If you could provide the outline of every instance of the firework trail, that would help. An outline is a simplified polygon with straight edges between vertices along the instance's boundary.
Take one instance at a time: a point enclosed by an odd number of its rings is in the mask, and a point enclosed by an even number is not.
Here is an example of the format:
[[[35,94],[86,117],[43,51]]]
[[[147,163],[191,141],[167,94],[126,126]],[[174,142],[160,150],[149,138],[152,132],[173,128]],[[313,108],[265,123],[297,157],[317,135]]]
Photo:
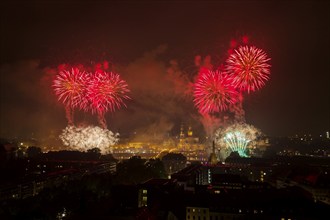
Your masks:
[[[242,91],[247,91],[247,92],[259,90],[265,83],[269,79],[270,71],[270,64],[267,63],[270,59],[264,51],[253,46],[241,46],[230,55],[226,62],[227,64],[226,69],[235,87]]]
[[[60,139],[63,141],[64,145],[68,146],[74,150],[85,151],[89,149],[95,148],[99,148],[103,154],[111,152],[111,147],[117,143],[119,139],[119,133],[114,134],[114,133],[107,129],[103,129],[99,127],[95,126],[95,127],[91,126],[83,127],[68,126],[63,130],[61,136],[60,134]]]
[[[238,123],[230,126],[224,129],[218,129],[216,132],[216,141],[218,145],[232,152],[238,152],[238,154],[242,157],[248,157],[247,148],[255,143],[256,138],[261,135],[261,132],[257,129],[254,126],[242,123]]]
[[[100,123],[104,129],[107,127],[104,115],[109,111],[113,112],[117,109],[121,108],[121,106],[125,106],[124,100],[130,99],[127,94],[129,91],[127,83],[123,80],[121,80],[118,74],[111,72],[101,71],[97,71],[92,77],[91,83],[89,85],[87,92],[87,96],[90,103],[90,108],[93,113],[98,113],[98,118]]]
[[[90,80],[90,75],[84,71],[81,71],[77,68],[72,68],[71,71],[64,70],[60,71],[53,82],[53,86],[55,93],[58,97],[58,100],[64,104],[66,109],[66,116],[70,125],[73,125],[73,110],[76,108],[85,109],[88,105],[88,100],[86,96],[88,86],[86,85]]]
[[[199,75],[195,84],[194,85],[194,102],[199,111],[202,115],[204,114],[215,113],[223,111],[227,109],[230,104],[234,104],[237,100],[238,96],[238,92],[234,87],[230,78],[226,75],[221,72],[217,71],[202,71]]]
[[[245,121],[245,112],[243,108],[243,97],[242,93],[239,93],[238,98],[236,103],[232,104],[229,105],[229,111],[233,113],[234,113],[234,121],[238,123],[244,123]]]
[[[68,121],[68,125],[74,125],[74,109],[69,105],[65,105],[65,111],[66,117]]]
[[[220,118],[213,115],[207,114],[203,114],[199,119],[201,122],[203,126],[207,136],[209,140],[209,143],[210,145],[214,137],[215,130],[220,126],[223,121]]]

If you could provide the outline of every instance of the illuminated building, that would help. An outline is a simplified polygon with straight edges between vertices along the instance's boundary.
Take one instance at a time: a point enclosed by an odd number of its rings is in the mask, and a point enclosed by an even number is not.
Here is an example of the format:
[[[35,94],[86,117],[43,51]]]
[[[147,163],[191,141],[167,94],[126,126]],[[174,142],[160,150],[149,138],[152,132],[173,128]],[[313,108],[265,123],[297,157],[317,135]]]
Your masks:
[[[186,134],[185,134],[183,125],[181,125],[179,140],[176,151],[181,153],[185,155],[186,156],[188,161],[207,161],[209,156],[205,150],[205,146],[204,145],[200,143],[199,138],[193,135],[193,131],[191,126],[188,127],[188,130]]]
[[[194,149],[198,144],[199,146],[199,138],[193,136],[193,132],[191,126],[188,127],[187,135],[185,135],[183,125],[181,125],[180,134],[179,142],[178,146],[178,150],[185,151]]]
[[[147,206],[147,198],[148,190],[143,188],[144,189],[139,189],[138,201],[138,205],[139,209],[141,207]]]
[[[155,158],[161,158],[167,153],[180,153],[187,157],[187,161],[200,161],[207,162],[209,155],[205,150],[205,146],[199,142],[199,138],[194,136],[193,131],[191,126],[188,127],[187,131],[184,130],[183,124],[181,127],[179,136],[176,138],[167,137],[160,140],[154,141],[138,141],[134,138],[134,142],[129,140],[124,140],[119,144],[112,146],[112,152],[113,156],[117,159],[122,160],[128,159],[133,156],[139,156],[144,159]]]
[[[195,207],[187,207],[186,210],[186,218],[187,220],[198,219],[208,219],[210,218],[209,213],[209,208]]]

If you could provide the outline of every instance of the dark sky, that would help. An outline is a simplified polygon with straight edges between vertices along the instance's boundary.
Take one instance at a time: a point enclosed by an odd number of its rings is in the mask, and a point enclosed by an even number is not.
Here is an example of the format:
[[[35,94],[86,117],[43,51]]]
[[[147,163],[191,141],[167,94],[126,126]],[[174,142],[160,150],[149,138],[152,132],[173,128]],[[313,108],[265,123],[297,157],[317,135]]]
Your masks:
[[[168,69],[174,70],[176,78],[192,80],[195,73],[194,58],[197,54],[203,57],[210,55],[214,66],[224,62],[230,41],[234,39],[239,41],[242,36],[249,36],[249,42],[266,51],[271,58],[271,77],[264,88],[252,94],[244,94],[244,106],[247,122],[259,128],[267,135],[288,135],[308,133],[315,134],[325,133],[330,127],[330,94],[329,90],[330,76],[330,3],[326,1],[213,1],[171,1],[167,2],[93,1],[1,1],[1,24],[0,137],[28,137],[32,134],[39,139],[56,135],[67,125],[63,107],[58,103],[50,87],[51,83],[52,71],[61,63],[92,65],[96,62],[106,60],[114,64],[131,88],[132,101],[127,103],[128,108],[107,115],[108,127],[125,135],[135,131],[139,134],[161,135],[170,131],[176,131],[181,123],[190,124],[197,130],[201,130],[198,113],[193,106],[191,97],[182,96],[181,88],[168,75]],[[77,112],[77,123],[95,123],[95,116]],[[174,59],[179,65],[170,64]]]

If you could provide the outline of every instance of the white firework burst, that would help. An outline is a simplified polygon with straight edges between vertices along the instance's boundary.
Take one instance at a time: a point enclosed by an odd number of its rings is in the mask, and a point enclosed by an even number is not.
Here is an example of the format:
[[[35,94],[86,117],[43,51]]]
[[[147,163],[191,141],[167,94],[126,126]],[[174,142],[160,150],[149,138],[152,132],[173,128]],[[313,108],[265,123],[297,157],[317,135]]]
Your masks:
[[[68,146],[73,149],[81,151],[86,151],[93,148],[99,148],[102,154],[109,153],[112,151],[112,146],[116,144],[119,140],[119,133],[114,133],[107,129],[103,129],[97,126],[90,126],[82,127],[68,126],[63,130],[61,136],[60,134],[60,138],[64,145]]]

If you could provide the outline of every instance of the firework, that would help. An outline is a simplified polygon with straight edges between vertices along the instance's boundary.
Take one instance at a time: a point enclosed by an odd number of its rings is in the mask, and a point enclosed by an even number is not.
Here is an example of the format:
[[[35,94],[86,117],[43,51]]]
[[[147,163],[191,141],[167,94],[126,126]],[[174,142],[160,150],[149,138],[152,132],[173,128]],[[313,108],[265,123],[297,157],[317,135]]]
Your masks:
[[[247,139],[244,134],[238,131],[234,132],[230,132],[225,135],[224,140],[226,143],[231,149],[231,151],[236,152],[238,152],[241,157],[247,157],[246,150],[246,148],[248,144],[251,140]]]
[[[54,89],[59,101],[60,101],[65,105],[67,117],[70,125],[73,125],[73,113],[75,108],[77,107],[86,111],[92,111],[92,113],[97,113],[101,125],[106,129],[106,123],[104,115],[107,111],[115,111],[115,109],[119,109],[122,105],[126,106],[124,100],[130,98],[126,95],[129,91],[126,82],[120,79],[119,75],[111,72],[109,73],[102,70],[98,70],[93,74],[81,71],[77,68],[72,68],[72,71],[61,70],[54,80],[53,85]]]
[[[73,126],[73,114],[75,108],[86,109],[88,105],[88,100],[86,96],[87,88],[86,83],[90,82],[90,75],[83,71],[81,71],[77,68],[72,68],[71,71],[63,70],[60,71],[53,82],[53,86],[55,93],[58,97],[58,100],[65,105],[66,115],[69,124]]]
[[[269,67],[270,69],[270,64],[266,63],[270,60],[264,51],[253,46],[241,46],[230,55],[226,62],[227,65],[226,69],[235,86],[242,91],[248,91],[248,92],[257,90],[264,86],[265,82],[269,79],[270,72]]]
[[[119,133],[115,134],[107,129],[103,129],[99,127],[95,127],[91,126],[83,127],[68,126],[63,130],[61,136],[60,134],[60,138],[64,145],[68,146],[73,149],[81,151],[86,151],[93,148],[99,148],[103,154],[111,152],[111,147],[118,142]]]
[[[53,86],[55,93],[58,97],[58,100],[62,102],[63,104],[72,108],[78,107],[82,109],[87,108],[88,102],[86,95],[87,87],[86,83],[90,82],[90,75],[84,71],[81,71],[77,68],[72,68],[71,71],[64,70],[60,71],[53,82]]]
[[[129,91],[128,86],[125,81],[120,79],[119,75],[115,73],[103,71],[97,71],[93,76],[90,84],[88,88],[87,97],[90,102],[90,106],[92,113],[98,113],[100,121],[104,128],[106,127],[104,119],[104,114],[109,111],[113,112],[117,109],[121,108],[121,106],[126,106],[124,100],[130,99],[127,94]]]
[[[247,149],[249,146],[253,144],[256,139],[260,134],[260,131],[251,125],[245,124],[235,124],[225,129],[218,129],[216,133],[216,137],[217,143],[218,145],[223,146],[232,152],[238,152],[238,154],[242,157],[246,157],[248,156]]]
[[[219,71],[204,71],[200,73],[200,74],[194,86],[194,102],[196,106],[201,114],[213,113],[223,111],[227,109],[229,105],[235,103],[238,97],[238,93],[233,86],[230,78],[226,75]]]

